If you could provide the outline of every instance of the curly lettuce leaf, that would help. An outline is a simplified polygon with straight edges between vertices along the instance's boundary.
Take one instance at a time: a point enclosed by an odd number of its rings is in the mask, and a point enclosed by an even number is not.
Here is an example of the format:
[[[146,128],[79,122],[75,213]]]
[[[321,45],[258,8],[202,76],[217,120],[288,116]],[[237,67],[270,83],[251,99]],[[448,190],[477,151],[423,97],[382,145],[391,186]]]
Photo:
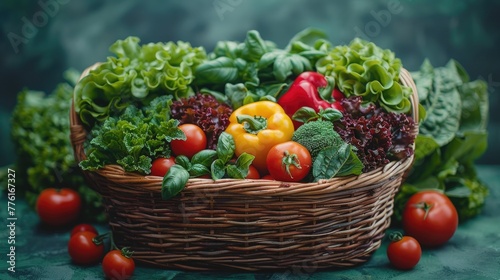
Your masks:
[[[412,92],[411,88],[402,85],[399,81],[399,76],[402,65],[400,59],[396,58],[394,53],[389,50],[380,48],[373,43],[357,38],[356,38],[348,45],[335,47],[330,50],[327,55],[319,59],[316,63],[317,71],[326,76],[332,77],[335,83],[335,86],[347,96],[362,96],[365,102],[374,102],[378,103],[388,111],[393,112],[405,113],[409,112],[411,105],[409,98]]]
[[[115,56],[110,57],[103,63],[93,70],[76,85],[74,94],[75,110],[84,124],[91,127],[96,123],[102,122],[109,116],[123,111],[128,105],[136,103],[141,104],[147,104],[156,97],[162,95],[171,95],[176,99],[194,94],[191,84],[194,79],[194,69],[208,58],[203,47],[193,47],[188,43],[180,41],[176,42],[140,44],[140,40],[136,37],[129,37],[124,40],[118,40],[109,49]]]

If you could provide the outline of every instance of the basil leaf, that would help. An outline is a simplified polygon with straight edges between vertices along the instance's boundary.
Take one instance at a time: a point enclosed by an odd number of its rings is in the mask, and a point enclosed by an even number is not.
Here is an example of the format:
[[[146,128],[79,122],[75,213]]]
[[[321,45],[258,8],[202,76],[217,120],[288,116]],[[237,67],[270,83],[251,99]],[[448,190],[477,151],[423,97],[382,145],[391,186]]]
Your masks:
[[[236,109],[244,105],[244,100],[247,96],[248,94],[248,90],[243,83],[234,84],[228,83],[225,86],[225,94],[228,98],[231,103],[232,107]]]
[[[277,57],[278,56],[283,52],[281,51],[276,50],[276,51],[269,52],[264,54],[259,61],[258,66],[259,69],[261,70],[269,66],[273,65]]]
[[[252,163],[255,157],[255,156],[252,155],[247,153],[242,153],[237,159],[234,165],[231,165],[231,164],[227,166],[227,171],[228,175],[230,178],[243,179],[247,176],[249,171],[249,167]]]
[[[245,171],[232,164],[228,164],[226,167],[228,177],[238,179],[244,179],[248,174],[248,168],[245,173]]]
[[[327,36],[328,37],[326,33],[319,29],[311,28],[306,28],[293,36],[290,41],[287,47],[287,49],[291,49],[291,47],[294,43],[299,42],[304,43],[302,44],[313,46],[318,40],[323,39],[327,39]]]
[[[229,134],[223,131],[219,137],[216,149],[218,159],[224,164],[228,162],[233,157],[235,150],[235,143],[233,137]]]
[[[185,187],[190,177],[189,172],[183,167],[179,165],[175,164],[175,165],[171,166],[169,170],[162,180],[162,185],[161,192],[163,200],[169,199],[175,196],[182,191]]]
[[[252,31],[248,31],[244,44],[245,48],[243,50],[242,55],[246,60],[251,61],[258,62],[261,57],[263,54],[267,52],[266,45],[264,41],[260,36],[259,32],[254,30],[250,30]]]
[[[198,66],[195,71],[196,82],[199,84],[222,84],[234,82],[238,79],[238,69],[235,64],[234,60],[227,57],[219,57],[215,59],[207,61]]]
[[[196,164],[200,164],[206,167],[210,167],[212,163],[216,158],[217,160],[217,153],[215,150],[205,149],[195,154],[191,159],[191,164],[195,165]]]
[[[319,116],[318,114],[313,108],[309,107],[301,107],[300,109],[295,112],[292,116],[292,119],[297,121],[305,123],[319,118]]]
[[[273,83],[267,84],[263,83],[258,87],[255,90],[256,95],[260,97],[259,100],[270,100],[276,102],[276,98],[282,93],[285,91],[289,84],[285,83]]]
[[[194,164],[192,164],[190,170],[189,169],[189,174],[193,177],[198,177],[203,175],[210,174],[210,170],[209,168],[211,164],[208,167],[202,164],[196,163]]]
[[[230,41],[221,41],[217,42],[213,52],[217,57],[227,57],[233,59],[235,59],[240,56],[241,51],[240,44],[236,42]]]
[[[216,180],[224,177],[226,170],[226,162],[220,159],[218,159],[214,161],[211,166],[211,171],[212,179]]]
[[[176,164],[181,166],[187,170],[190,170],[191,166],[191,162],[190,162],[189,158],[183,155],[180,155],[175,158],[175,162]]]
[[[273,73],[276,79],[281,82],[285,81],[287,77],[293,74],[297,75],[305,71],[312,70],[312,66],[310,61],[304,57],[297,54],[291,54],[283,52],[276,57],[273,68]]]
[[[327,109],[320,110],[319,113],[318,113],[321,118],[321,119],[326,120],[332,122],[334,122],[341,119],[343,116],[342,112],[336,109],[332,108],[325,108]]]

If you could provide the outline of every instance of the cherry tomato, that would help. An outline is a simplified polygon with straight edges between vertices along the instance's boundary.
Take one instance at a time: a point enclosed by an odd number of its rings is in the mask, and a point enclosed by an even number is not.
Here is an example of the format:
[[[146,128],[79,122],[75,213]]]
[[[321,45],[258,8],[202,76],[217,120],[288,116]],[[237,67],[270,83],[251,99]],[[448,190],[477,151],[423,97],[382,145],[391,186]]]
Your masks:
[[[103,255],[104,251],[104,247],[102,243],[95,239],[98,235],[92,232],[86,231],[82,231],[76,233],[70,237],[68,244],[68,252],[72,260],[75,264],[84,265],[88,265],[96,263],[100,261]]]
[[[125,249],[121,250],[112,250],[107,253],[104,258],[102,263],[103,271],[107,278],[112,279],[127,279],[132,276],[135,269],[135,265],[134,260],[130,257],[130,253]]]
[[[269,151],[266,159],[267,167],[271,176],[276,180],[281,181],[292,181],[297,182],[305,178],[311,169],[312,161],[309,151],[302,145],[294,141],[286,141],[288,142],[281,143],[274,146]]]
[[[75,191],[68,188],[64,188],[60,190],[57,190],[53,188],[47,188],[41,192],[37,199],[36,208],[38,215],[43,223],[53,226],[62,226],[67,225],[75,221],[79,216],[81,209],[81,199],[79,194]]]
[[[388,258],[392,265],[398,269],[407,270],[413,268],[420,260],[422,251],[419,242],[411,236],[404,236],[399,233],[395,233],[391,235],[391,242],[387,248],[387,254]]]
[[[186,134],[186,140],[172,140],[170,144],[171,148],[175,155],[180,156],[178,155],[183,155],[191,158],[193,155],[206,148],[207,143],[207,139],[205,134],[201,128],[193,124],[183,124],[178,127]]]
[[[94,233],[95,233],[97,236],[98,232],[95,227],[89,224],[79,224],[74,227],[73,228],[70,234],[70,236],[72,236],[78,232],[82,232],[86,231]]]
[[[172,156],[168,158],[159,158],[155,159],[152,163],[151,171],[150,175],[163,177],[167,173],[171,166],[175,164],[175,158],[176,157]]]
[[[269,174],[265,175],[260,179],[271,180],[276,180]]]
[[[249,166],[249,171],[247,177],[246,175],[246,179],[259,179],[261,178],[259,173],[257,169],[252,165]]]
[[[425,247],[435,247],[444,244],[452,237],[456,230],[458,225],[458,215],[456,209],[449,198],[444,194],[438,191],[430,190],[425,190],[417,193],[410,197],[405,206],[402,219],[404,230],[406,234],[411,236],[418,240],[421,245]]]

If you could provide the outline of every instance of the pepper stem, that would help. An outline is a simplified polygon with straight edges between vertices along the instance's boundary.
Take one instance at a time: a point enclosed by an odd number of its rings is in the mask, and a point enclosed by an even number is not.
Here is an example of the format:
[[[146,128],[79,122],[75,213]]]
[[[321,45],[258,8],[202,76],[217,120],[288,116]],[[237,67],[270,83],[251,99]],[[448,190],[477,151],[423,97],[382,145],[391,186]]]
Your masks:
[[[262,130],[267,129],[267,119],[263,117],[259,116],[253,116],[242,114],[244,115],[238,115],[237,118],[238,123],[243,124],[243,127],[245,131],[252,134],[256,134]]]

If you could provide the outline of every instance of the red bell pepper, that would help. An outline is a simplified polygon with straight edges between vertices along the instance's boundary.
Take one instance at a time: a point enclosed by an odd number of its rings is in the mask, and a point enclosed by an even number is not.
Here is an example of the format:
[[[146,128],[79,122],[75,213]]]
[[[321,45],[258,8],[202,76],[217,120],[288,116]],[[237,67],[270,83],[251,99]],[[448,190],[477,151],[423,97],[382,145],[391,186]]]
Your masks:
[[[319,94],[319,90],[328,86],[328,81],[322,74],[315,72],[308,71],[300,74],[294,81],[287,92],[278,100],[278,104],[282,107],[290,118],[294,115],[296,111],[303,107],[308,107],[313,108],[317,113],[321,109],[333,108],[343,112],[343,109],[339,102],[329,102],[323,99]],[[338,101],[343,98],[343,94],[338,89],[332,90],[332,97]],[[293,120],[294,128],[296,129],[304,123]]]

